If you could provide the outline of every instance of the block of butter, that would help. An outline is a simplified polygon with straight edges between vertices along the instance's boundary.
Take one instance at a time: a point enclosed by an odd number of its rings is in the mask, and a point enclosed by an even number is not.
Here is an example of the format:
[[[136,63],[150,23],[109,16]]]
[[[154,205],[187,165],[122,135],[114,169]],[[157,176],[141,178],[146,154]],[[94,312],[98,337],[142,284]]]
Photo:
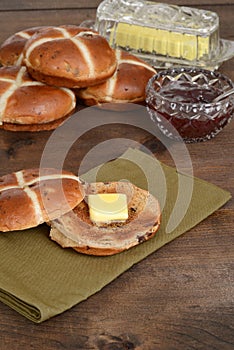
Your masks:
[[[219,16],[214,12],[188,7],[158,3],[152,1],[126,0],[104,0],[98,7],[96,15],[95,28],[99,33],[107,38],[112,47],[119,48],[127,50],[153,64],[155,60],[163,62],[166,64],[171,63],[202,65],[211,60],[219,53]]]
[[[88,200],[89,212],[91,221],[98,224],[100,223],[123,222],[128,219],[128,214],[127,197],[125,194],[117,193],[102,193],[98,194],[92,194],[88,195]]]

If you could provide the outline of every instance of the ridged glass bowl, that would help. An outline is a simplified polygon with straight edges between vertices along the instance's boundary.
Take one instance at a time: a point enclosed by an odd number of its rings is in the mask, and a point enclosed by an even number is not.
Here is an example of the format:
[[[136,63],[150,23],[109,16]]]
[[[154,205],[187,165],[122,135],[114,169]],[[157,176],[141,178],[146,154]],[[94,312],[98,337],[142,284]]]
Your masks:
[[[146,101],[149,114],[151,118],[165,135],[173,139],[182,140],[188,143],[203,141],[209,140],[219,133],[231,119],[234,113],[234,96],[233,94],[218,102],[213,102],[214,98],[231,89],[234,85],[230,79],[221,73],[198,68],[182,67],[172,68],[162,71],[152,77],[149,81],[146,90]]]

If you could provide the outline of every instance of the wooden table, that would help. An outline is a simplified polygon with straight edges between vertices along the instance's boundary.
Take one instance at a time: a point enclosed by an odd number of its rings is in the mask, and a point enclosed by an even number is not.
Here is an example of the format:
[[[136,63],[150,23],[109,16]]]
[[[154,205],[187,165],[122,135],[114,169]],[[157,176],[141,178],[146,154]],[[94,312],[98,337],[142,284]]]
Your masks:
[[[234,282],[233,253],[234,234],[233,230],[234,200],[230,200],[227,204],[193,229],[134,266],[100,292],[61,315],[38,325],[34,324],[3,304],[0,304],[0,350],[47,349],[75,350],[80,349],[130,349],[153,350],[183,349],[228,350],[234,348],[234,309],[233,304]],[[70,0],[64,1],[13,1],[2,0],[0,6],[0,42],[16,31],[36,25],[58,25],[67,23],[78,24],[85,19],[94,19],[96,8],[100,1],[91,0],[81,1]],[[218,136],[207,142],[188,145],[195,176],[211,182],[229,191],[234,195],[233,135],[234,125],[232,121]],[[1,175],[23,168],[38,166],[44,145],[52,132],[30,133],[17,133],[0,131],[0,149]],[[109,138],[124,137],[132,138],[150,149],[159,159],[170,165],[172,161],[167,151],[161,148],[153,136],[145,131],[125,125],[118,125],[107,133],[107,128],[100,128],[85,135],[79,140],[80,144],[79,150],[76,154],[76,165],[80,162],[88,151],[97,144]],[[234,4],[233,0],[187,1],[187,5],[213,10],[219,14],[221,38],[234,40],[233,33],[233,22]],[[234,80],[234,59],[222,64],[219,70]],[[123,150],[117,148],[115,156],[120,155]],[[182,1],[173,2],[179,4],[186,4]],[[67,164],[72,168],[73,164]]]

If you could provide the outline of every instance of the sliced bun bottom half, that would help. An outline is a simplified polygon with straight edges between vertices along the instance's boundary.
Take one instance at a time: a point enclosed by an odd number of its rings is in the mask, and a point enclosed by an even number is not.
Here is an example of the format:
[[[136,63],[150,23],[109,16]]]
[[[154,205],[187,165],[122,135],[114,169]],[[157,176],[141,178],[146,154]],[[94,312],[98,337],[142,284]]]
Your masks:
[[[160,225],[161,212],[158,200],[151,194],[147,191],[137,187],[129,182],[109,182],[107,183],[99,182],[89,184],[85,186],[85,197],[73,210],[51,222],[50,238],[55,241],[64,248],[72,248],[78,252],[90,255],[105,256],[112,255],[128,249],[152,238],[156,233]],[[107,223],[100,226],[95,224],[90,220],[89,209],[87,202],[87,195],[96,193],[123,193],[127,195],[128,211],[128,219],[124,222],[117,222]]]
[[[21,132],[33,132],[46,131],[50,131],[55,129],[63,124],[72,114],[72,111],[70,114],[64,117],[58,119],[51,122],[42,123],[34,124],[20,124],[8,123],[4,122],[1,126],[0,124],[0,129],[2,129],[6,131]]]

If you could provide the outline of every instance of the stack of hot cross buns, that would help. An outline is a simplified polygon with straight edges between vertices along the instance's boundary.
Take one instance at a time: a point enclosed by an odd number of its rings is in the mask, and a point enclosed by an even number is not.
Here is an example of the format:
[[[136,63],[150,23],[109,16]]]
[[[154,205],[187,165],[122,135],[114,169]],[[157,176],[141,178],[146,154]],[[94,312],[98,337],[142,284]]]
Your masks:
[[[51,130],[56,128],[70,115],[75,111],[77,103],[89,106],[110,103],[142,103],[145,99],[145,88],[148,81],[156,72],[150,65],[136,57],[124,51],[111,48],[107,40],[95,31],[90,29],[72,25],[57,26],[45,26],[26,29],[11,36],[0,46],[0,92],[0,127],[7,130],[18,131],[30,131]]]

